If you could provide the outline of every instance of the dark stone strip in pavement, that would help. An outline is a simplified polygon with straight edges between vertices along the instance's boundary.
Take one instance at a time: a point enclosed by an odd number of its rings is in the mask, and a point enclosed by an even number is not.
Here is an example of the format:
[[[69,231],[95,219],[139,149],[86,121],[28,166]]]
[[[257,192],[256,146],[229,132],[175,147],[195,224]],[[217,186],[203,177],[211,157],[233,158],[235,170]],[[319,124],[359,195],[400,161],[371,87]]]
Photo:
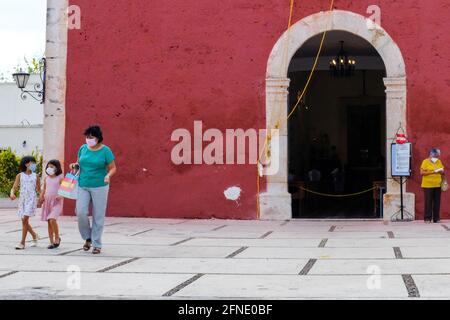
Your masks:
[[[172,223],[171,224],[171,225],[175,225],[187,223],[189,220],[186,219],[186,220],[180,222]]]
[[[83,249],[81,248],[77,249],[76,249],[60,253],[60,254],[57,255],[62,256],[72,253],[79,251],[80,251]]]
[[[18,273],[18,271],[12,271],[5,274],[1,275],[0,274],[0,278],[4,278],[14,274]]]
[[[194,237],[191,237],[186,239],[173,243],[174,244],[170,244],[170,246],[175,246],[189,241],[194,239]]]
[[[420,296],[420,294],[418,288],[415,283],[414,280],[411,275],[407,274],[403,274],[402,276],[403,280],[408,292],[408,296],[411,298],[419,298]]]
[[[260,237],[260,239],[262,239],[266,238],[275,231],[269,231],[267,232]]]
[[[106,227],[112,226],[116,225],[123,224],[123,222],[115,222],[117,223],[113,223],[106,225],[104,226]]]
[[[317,259],[310,259],[303,268],[300,272],[299,275],[307,275],[314,265],[316,263]]]
[[[319,245],[319,248],[324,248],[325,247],[328,240],[326,237],[324,240],[323,238]]]
[[[225,257],[227,258],[230,259],[228,258],[233,258],[244,251],[245,250],[249,248],[247,247],[241,247],[241,248],[235,251],[229,255]]]
[[[388,231],[387,234],[388,234],[388,238],[392,239],[396,237],[395,236],[393,232],[394,231]]]
[[[336,226],[334,225],[330,227],[329,232],[334,232],[334,231],[336,228]]]
[[[280,226],[284,226],[288,224],[290,221],[291,220],[288,220],[284,221],[284,222],[280,224]]]
[[[447,231],[450,231],[450,228],[446,225],[442,224],[441,226]]]
[[[173,295],[182,289],[191,284],[203,276],[205,275],[200,273],[192,277],[186,281],[175,287],[162,295],[164,297],[169,297]]]
[[[217,227],[211,230],[212,231],[216,231],[221,229],[227,226],[228,225],[224,225]]]
[[[23,230],[21,229],[18,229],[14,230],[5,232],[5,234],[8,234],[18,232]]]
[[[132,234],[128,235],[130,236],[134,236],[146,233],[153,230],[154,229],[148,229],[143,231],[142,231]]]
[[[121,262],[110,266],[105,268],[98,271],[96,272],[102,273],[106,272],[124,265],[128,264],[137,260],[141,258],[139,258],[135,257]]]
[[[393,248],[396,259],[403,259],[403,256],[401,251],[399,247],[395,247]]]

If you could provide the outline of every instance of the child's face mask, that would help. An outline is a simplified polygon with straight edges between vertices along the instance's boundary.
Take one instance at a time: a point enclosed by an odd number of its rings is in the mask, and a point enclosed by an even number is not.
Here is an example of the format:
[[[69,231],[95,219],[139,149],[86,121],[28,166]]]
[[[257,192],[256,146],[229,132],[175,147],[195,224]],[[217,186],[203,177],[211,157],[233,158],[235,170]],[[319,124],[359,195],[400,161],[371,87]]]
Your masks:
[[[52,175],[54,175],[56,171],[55,168],[49,167],[46,169],[46,173],[51,176]]]
[[[37,167],[35,163],[31,163],[29,166],[29,168],[31,172],[35,172]]]

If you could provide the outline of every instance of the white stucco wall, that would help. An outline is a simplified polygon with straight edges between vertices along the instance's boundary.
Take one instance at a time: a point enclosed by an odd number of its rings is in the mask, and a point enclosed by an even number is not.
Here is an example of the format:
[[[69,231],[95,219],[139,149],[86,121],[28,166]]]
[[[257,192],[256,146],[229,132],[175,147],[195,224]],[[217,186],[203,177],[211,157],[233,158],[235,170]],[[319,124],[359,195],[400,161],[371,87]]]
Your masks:
[[[5,149],[10,147],[20,155],[29,154],[37,148],[41,153],[43,148],[43,105],[29,96],[26,100],[22,100],[20,96],[20,92],[15,83],[0,83],[0,149]],[[34,83],[40,82],[39,76],[32,75],[26,90],[33,90]],[[23,141],[27,141],[24,148]]]

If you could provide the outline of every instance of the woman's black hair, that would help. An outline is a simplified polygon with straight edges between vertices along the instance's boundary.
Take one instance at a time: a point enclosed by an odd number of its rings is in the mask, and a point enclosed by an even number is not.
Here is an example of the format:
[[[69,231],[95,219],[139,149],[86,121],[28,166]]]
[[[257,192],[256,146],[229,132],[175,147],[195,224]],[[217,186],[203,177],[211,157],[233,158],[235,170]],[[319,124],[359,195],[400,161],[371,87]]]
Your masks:
[[[96,125],[95,125],[87,128],[84,133],[85,136],[90,136],[94,137],[98,139],[98,143],[102,143],[103,139],[102,131],[101,130],[100,126]]]
[[[22,172],[26,172],[27,170],[27,169],[26,165],[31,162],[32,162],[36,163],[36,159],[32,156],[25,156],[21,159],[20,166],[20,171]]]
[[[48,162],[46,166],[46,171],[50,163],[52,165],[56,167],[55,175],[58,176],[62,174],[62,169],[61,164],[59,160],[53,159]]]

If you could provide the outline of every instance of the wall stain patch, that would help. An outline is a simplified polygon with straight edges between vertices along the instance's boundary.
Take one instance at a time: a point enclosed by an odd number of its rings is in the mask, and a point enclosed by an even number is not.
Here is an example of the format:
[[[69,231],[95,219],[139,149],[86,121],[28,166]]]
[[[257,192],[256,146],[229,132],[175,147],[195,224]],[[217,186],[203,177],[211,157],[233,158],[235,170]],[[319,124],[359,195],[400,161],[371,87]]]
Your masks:
[[[236,186],[234,186],[225,190],[224,193],[225,197],[227,200],[236,201],[239,199],[242,191],[242,189]]]

